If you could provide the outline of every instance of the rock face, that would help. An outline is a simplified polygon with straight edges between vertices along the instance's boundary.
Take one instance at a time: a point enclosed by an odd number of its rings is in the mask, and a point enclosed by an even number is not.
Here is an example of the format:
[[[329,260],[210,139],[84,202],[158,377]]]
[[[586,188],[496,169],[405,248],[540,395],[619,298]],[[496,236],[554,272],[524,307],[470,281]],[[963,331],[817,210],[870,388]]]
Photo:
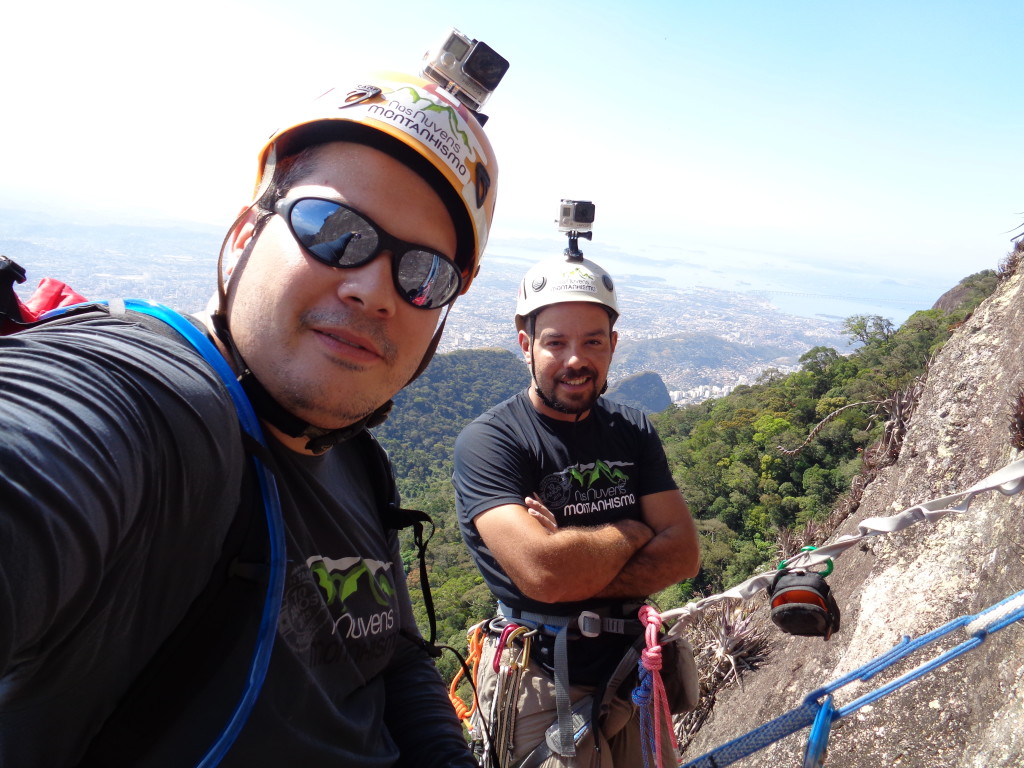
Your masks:
[[[663,411],[671,405],[671,399],[667,388],[659,374],[652,371],[646,371],[628,377],[609,387],[607,397],[615,401],[641,410],[648,414]]]
[[[974,614],[1024,589],[1024,492],[1011,496],[990,492],[976,496],[966,512],[950,514],[934,523],[922,522],[900,532],[871,538],[840,556],[828,580],[842,612],[842,629],[829,640],[788,636],[778,632],[767,664],[718,696],[713,713],[682,756],[685,763],[795,708],[807,694],[855,669],[895,646],[904,635],[917,638],[956,618]],[[835,534],[857,534],[856,523],[867,517],[891,515],[917,503],[960,492],[1023,454],[1012,446],[1009,425],[1024,379],[1024,274],[1017,268],[958,330],[934,361],[899,458],[867,486],[858,509]],[[983,644],[834,723],[824,766],[828,768],[875,768],[893,766],[940,768],[1006,768],[1024,766],[1024,622],[1017,622],[989,636]],[[845,686],[834,695],[836,708],[847,704],[970,637],[961,628],[865,681]],[[738,762],[740,768],[800,766],[809,732],[806,728]]]
[[[933,305],[932,309],[939,309],[950,313],[958,308],[963,300],[970,292],[970,288],[961,283],[943,294]]]

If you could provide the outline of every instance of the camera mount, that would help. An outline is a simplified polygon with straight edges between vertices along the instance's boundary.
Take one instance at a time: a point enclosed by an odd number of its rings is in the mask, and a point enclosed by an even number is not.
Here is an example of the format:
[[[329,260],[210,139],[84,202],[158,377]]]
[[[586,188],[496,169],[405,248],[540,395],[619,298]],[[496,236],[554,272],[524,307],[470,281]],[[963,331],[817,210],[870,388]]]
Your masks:
[[[569,240],[569,247],[565,249],[564,254],[572,261],[582,261],[584,254],[578,247],[578,238],[582,237],[588,240],[592,240],[592,231],[579,232],[574,230],[566,233]]]

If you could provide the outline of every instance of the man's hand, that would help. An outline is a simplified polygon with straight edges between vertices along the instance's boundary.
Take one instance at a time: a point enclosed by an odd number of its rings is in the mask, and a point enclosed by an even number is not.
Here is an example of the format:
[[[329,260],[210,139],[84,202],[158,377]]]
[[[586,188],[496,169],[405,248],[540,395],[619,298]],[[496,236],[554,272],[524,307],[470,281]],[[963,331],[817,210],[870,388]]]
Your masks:
[[[542,525],[553,533],[558,530],[557,522],[552,512],[545,506],[536,493],[524,499],[525,505],[529,514],[537,519]]]
[[[612,581],[595,596],[604,598],[635,598],[644,597],[697,574],[700,564],[699,542],[695,525],[686,503],[678,489],[641,497],[643,519],[656,535],[635,553]]]

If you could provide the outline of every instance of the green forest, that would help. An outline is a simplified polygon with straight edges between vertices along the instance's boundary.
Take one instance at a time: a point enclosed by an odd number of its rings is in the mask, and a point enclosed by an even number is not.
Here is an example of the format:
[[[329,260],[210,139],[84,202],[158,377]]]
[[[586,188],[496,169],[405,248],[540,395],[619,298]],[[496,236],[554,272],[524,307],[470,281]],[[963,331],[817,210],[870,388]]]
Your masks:
[[[844,350],[816,346],[800,357],[801,369],[788,374],[766,369],[754,385],[737,387],[727,396],[687,406],[671,406],[651,417],[664,445],[675,478],[697,522],[702,548],[702,568],[697,577],[665,590],[654,598],[663,610],[727,588],[795,553],[801,546],[821,544],[840,519],[857,507],[858,487],[895,458],[931,359],[952,333],[994,289],[1004,272],[987,270],[964,279],[947,297],[954,297],[951,308],[916,311],[898,328],[882,316],[860,315],[847,318],[842,326],[850,345]],[[505,350],[472,350],[439,355],[421,377],[397,396],[392,417],[375,432],[394,462],[404,506],[423,510],[433,517],[435,529],[428,547],[428,576],[436,612],[438,642],[464,653],[466,628],[494,613],[494,603],[460,538],[455,515],[451,455],[456,436],[467,422],[527,386],[530,375],[519,357]],[[427,634],[428,626],[411,539],[403,540],[403,557],[421,630]],[[448,653],[438,663],[447,680],[453,676],[459,662]]]

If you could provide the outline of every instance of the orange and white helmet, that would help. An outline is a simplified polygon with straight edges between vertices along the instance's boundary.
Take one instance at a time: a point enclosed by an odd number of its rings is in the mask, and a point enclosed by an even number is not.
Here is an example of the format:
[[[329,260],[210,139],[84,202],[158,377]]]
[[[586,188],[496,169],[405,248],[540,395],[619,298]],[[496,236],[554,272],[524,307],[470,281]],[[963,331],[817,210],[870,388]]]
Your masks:
[[[278,161],[311,145],[337,140],[357,141],[382,150],[418,172],[438,193],[452,217],[457,235],[456,262],[462,273],[462,293],[466,292],[478,271],[494,213],[498,171],[495,154],[475,114],[437,84],[417,77],[393,72],[374,73],[352,88],[328,90],[286,126],[274,132],[261,150],[254,199],[258,200],[273,182]]]
[[[594,262],[579,256],[567,255],[541,261],[529,270],[520,285],[517,297],[515,320],[517,330],[525,330],[526,319],[544,307],[559,303],[574,302],[591,302],[604,306],[614,323],[619,314],[614,284],[608,272]]]

